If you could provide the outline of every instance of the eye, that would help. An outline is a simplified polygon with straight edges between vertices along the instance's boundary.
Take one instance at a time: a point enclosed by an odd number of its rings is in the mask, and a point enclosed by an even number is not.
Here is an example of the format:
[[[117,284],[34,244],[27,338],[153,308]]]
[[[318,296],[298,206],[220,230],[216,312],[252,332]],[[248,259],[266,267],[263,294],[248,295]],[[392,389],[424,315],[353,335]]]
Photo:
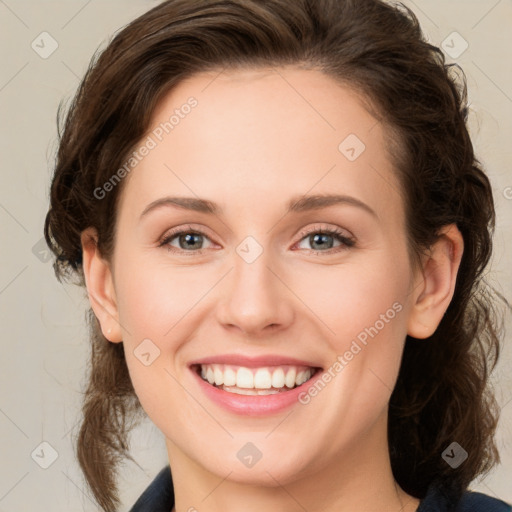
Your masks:
[[[296,245],[300,249],[305,249],[317,253],[335,253],[346,249],[355,245],[355,240],[339,229],[322,227],[322,228],[317,227],[310,230],[306,230],[300,233],[301,239]],[[189,254],[202,255],[205,250],[215,245],[206,234],[199,229],[194,229],[191,225],[184,228],[177,228],[166,233],[160,242],[158,247],[165,247],[171,252]],[[312,248],[303,247],[303,243],[309,243]],[[207,241],[206,248],[204,242]]]
[[[202,254],[203,250],[213,245],[211,241],[207,235],[199,230],[195,230],[190,225],[185,228],[172,230],[165,235],[159,244],[160,247],[166,246],[170,252],[185,252],[198,254]],[[204,246],[204,241],[207,240],[210,245]]]
[[[310,244],[311,248],[309,250],[316,252],[327,252],[331,253],[346,249],[355,245],[355,240],[339,229],[333,228],[317,228],[309,231],[304,231],[300,233],[301,239],[297,245],[301,248],[300,245],[305,242]],[[337,246],[335,246],[335,242],[339,242]]]

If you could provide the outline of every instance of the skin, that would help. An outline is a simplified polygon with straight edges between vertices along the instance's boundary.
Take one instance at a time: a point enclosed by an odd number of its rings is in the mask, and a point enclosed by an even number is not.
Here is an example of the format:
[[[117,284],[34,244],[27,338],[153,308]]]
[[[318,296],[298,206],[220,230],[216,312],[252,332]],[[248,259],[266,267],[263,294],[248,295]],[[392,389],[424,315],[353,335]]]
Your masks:
[[[82,233],[84,271],[90,300],[107,340],[124,343],[129,372],[143,408],[165,437],[175,490],[177,512],[195,508],[201,512],[258,511],[414,511],[420,502],[400,489],[392,477],[387,442],[387,412],[390,395],[396,381],[406,334],[425,339],[434,332],[451,300],[463,248],[462,237],[455,226],[447,226],[419,269],[414,270],[408,257],[403,203],[384,137],[386,128],[366,110],[356,93],[318,71],[281,68],[198,74],[175,87],[153,113],[152,130],[194,95],[199,104],[127,176],[119,205],[115,249],[111,262],[103,260],[96,247],[96,232],[91,228]],[[282,412],[263,417],[243,416],[228,412],[209,400],[200,390],[186,364],[197,358],[232,353],[252,356],[278,354],[300,358],[327,369],[350,348],[351,342],[397,302],[403,307],[308,405],[296,404]],[[320,209],[286,214],[286,203],[305,194],[344,194],[364,202],[376,215],[348,203]],[[200,197],[217,203],[223,211],[217,215],[164,206],[140,217],[149,203],[166,196]],[[204,247],[201,255],[176,238],[170,243],[177,253],[158,243],[171,228],[189,226],[206,234],[192,247]],[[356,242],[351,248],[330,237],[320,250],[308,235],[326,228],[337,228]],[[337,148],[349,134],[356,134],[367,147],[352,163]],[[235,250],[250,235],[262,246],[263,253],[249,265]],[[150,339],[161,352],[147,367],[133,353],[143,339]],[[263,453],[260,461],[249,469],[235,455],[249,441]]]

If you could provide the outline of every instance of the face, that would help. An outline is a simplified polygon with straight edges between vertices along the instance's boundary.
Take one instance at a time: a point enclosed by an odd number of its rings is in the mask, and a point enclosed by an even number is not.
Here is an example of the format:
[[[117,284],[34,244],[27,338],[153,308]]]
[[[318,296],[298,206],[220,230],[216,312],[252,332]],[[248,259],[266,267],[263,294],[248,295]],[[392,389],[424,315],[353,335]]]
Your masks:
[[[318,71],[290,69],[262,70],[199,74],[177,86],[157,107],[149,133],[139,144],[140,161],[125,179],[118,212],[115,249],[111,263],[116,308],[129,371],[142,406],[167,440],[170,459],[187,460],[209,472],[243,482],[269,483],[268,472],[282,484],[363,456],[384,443],[388,402],[397,377],[411,309],[414,299],[414,277],[408,257],[403,203],[385,140],[385,128],[364,107],[356,93]]]

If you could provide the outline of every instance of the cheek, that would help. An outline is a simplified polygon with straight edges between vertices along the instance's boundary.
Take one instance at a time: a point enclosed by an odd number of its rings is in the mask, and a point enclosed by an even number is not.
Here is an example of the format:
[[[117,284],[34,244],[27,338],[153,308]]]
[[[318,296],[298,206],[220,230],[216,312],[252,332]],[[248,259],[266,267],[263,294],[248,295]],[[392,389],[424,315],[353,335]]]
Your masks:
[[[168,372],[173,359],[172,355],[178,350],[179,342],[176,334],[191,305],[193,299],[197,300],[194,290],[187,286],[185,277],[174,271],[171,285],[171,279],[167,277],[171,272],[156,271],[149,263],[140,263],[134,262],[120,262],[116,269],[116,291],[119,319],[122,329],[126,361],[135,390],[144,408],[148,413],[156,404],[155,389],[173,388],[172,379]]]
[[[140,337],[154,338],[158,340],[171,337],[168,335],[178,323],[185,319],[187,314],[207,291],[209,280],[205,272],[201,273],[197,270],[169,266],[155,265],[148,261],[138,264],[121,268],[117,276],[118,306],[120,321],[127,332],[128,338],[133,344]]]
[[[346,267],[333,268],[323,280],[323,286],[309,287],[310,304],[314,305],[320,316],[336,335],[340,334],[342,340],[346,340],[347,335],[354,339],[361,332],[365,332],[365,328],[376,327],[377,331],[391,332],[403,325],[405,315],[400,315],[401,311],[405,309],[409,286],[407,265],[401,265],[400,261],[395,261],[394,265],[379,261],[372,265],[359,266],[354,264]]]
[[[408,264],[406,258],[395,257],[394,261],[390,258],[380,260],[379,264],[369,265],[360,268],[344,269],[337,274],[333,271],[328,287],[324,289],[324,298],[318,300],[317,305],[322,313],[319,315],[329,328],[330,332],[329,338],[334,360],[340,355],[342,366],[351,366],[354,371],[353,378],[361,382],[377,385],[380,378],[387,387],[393,388],[399,368],[401,357],[407,331],[408,304],[409,298]]]

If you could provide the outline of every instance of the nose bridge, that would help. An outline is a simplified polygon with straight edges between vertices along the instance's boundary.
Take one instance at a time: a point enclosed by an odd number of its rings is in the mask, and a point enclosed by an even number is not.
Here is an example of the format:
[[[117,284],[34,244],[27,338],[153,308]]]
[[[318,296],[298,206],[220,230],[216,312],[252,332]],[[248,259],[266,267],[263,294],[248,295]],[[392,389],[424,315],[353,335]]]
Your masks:
[[[269,326],[282,327],[288,324],[292,320],[293,312],[289,294],[285,287],[271,270],[273,263],[271,256],[271,251],[255,245],[254,240],[249,239],[240,244],[233,255],[233,262],[234,268],[224,295],[219,304],[219,320],[226,326],[233,325],[248,333],[255,333]]]

